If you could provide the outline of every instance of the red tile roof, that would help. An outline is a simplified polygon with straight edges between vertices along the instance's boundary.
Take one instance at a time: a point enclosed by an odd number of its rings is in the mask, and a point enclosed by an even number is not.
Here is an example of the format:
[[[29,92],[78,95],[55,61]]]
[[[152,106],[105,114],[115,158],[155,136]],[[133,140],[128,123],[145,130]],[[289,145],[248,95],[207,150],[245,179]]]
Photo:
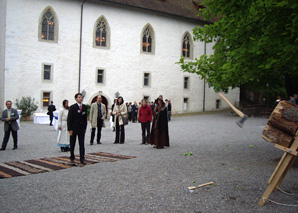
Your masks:
[[[202,0],[165,0],[167,1],[161,0],[108,0],[93,0],[93,2],[108,2],[117,4],[122,5],[149,10],[167,14],[181,17],[194,20],[202,21],[208,23],[212,22],[210,21],[204,20],[201,16],[197,16],[199,12],[196,6],[202,2]]]

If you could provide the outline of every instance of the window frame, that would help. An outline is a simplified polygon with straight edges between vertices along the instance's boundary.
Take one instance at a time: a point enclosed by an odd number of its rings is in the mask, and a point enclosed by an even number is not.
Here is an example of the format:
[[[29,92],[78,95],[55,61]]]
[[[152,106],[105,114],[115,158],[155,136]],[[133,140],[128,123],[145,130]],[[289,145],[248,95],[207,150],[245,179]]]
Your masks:
[[[184,112],[188,112],[190,108],[189,103],[190,103],[189,98],[190,97],[183,97],[183,110]],[[185,107],[185,103],[187,104],[186,106],[186,110]],[[186,102],[185,101],[186,99]]]
[[[220,99],[216,99],[215,106],[216,111],[217,110],[221,110],[221,100]]]
[[[186,90],[190,90],[190,76],[183,76],[183,89]],[[185,81],[186,77],[188,79],[187,82],[187,88],[185,88]]]
[[[46,91],[41,91],[41,104],[42,102],[41,106],[43,106],[41,108],[47,109],[53,99],[53,92],[52,91],[44,90]],[[44,106],[44,102],[43,99],[45,98],[44,93],[49,93],[49,96],[48,99],[49,97],[48,106]]]
[[[39,19],[38,30],[38,41],[42,42],[53,43],[58,43],[59,29],[59,21],[58,17],[56,13],[53,9],[52,7],[48,6],[42,12]],[[54,18],[54,40],[50,40],[41,38],[42,36],[42,29],[43,19],[45,15],[49,10]]]
[[[106,70],[105,69],[101,67],[97,67],[96,70],[95,75],[96,75],[95,79],[96,85],[105,85],[106,83]],[[98,82],[98,71],[101,70],[103,71],[103,77],[102,78],[103,82],[101,83]]]
[[[42,82],[46,82],[48,83],[53,82],[54,68],[54,67],[53,63],[42,63],[41,72],[41,78]],[[44,79],[45,67],[46,66],[51,66],[50,75],[50,79]]]
[[[143,73],[143,79],[142,77],[143,83],[143,88],[150,88],[151,86],[151,73],[146,71],[144,72]],[[145,85],[145,75],[148,74],[149,75],[148,78],[148,85]]]
[[[155,53],[155,33],[153,28],[149,23],[147,24],[143,27],[143,28],[141,32],[140,45],[140,53],[145,54],[154,55]],[[148,28],[150,29],[151,39],[151,52],[143,51],[143,39],[145,32],[147,29]]]
[[[191,60],[193,59],[193,55],[194,45],[192,37],[190,33],[189,32],[185,32],[182,37],[181,44],[181,56],[185,57],[187,59]],[[186,36],[188,36],[189,47],[188,49],[190,52],[189,56],[183,56],[184,45],[184,41]]]
[[[92,40],[93,44],[93,48],[104,49],[110,49],[111,41],[111,32],[109,24],[106,18],[103,15],[99,17],[95,22],[93,29],[93,42]],[[97,46],[96,43],[96,36],[97,26],[100,21],[104,20],[102,21],[104,21],[106,29],[105,32],[106,30],[106,46]]]
[[[150,96],[148,95],[143,95],[143,99],[142,100],[144,99],[147,100],[147,106],[148,104],[149,103],[150,103],[149,99],[150,101]],[[147,98],[146,99],[146,97],[147,97]]]

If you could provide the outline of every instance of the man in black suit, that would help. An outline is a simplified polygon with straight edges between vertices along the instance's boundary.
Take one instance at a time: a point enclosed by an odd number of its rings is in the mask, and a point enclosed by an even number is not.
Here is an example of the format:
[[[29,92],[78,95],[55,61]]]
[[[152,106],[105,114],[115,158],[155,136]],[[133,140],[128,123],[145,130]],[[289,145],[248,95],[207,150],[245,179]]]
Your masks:
[[[84,142],[87,125],[87,106],[83,104],[82,103],[83,97],[81,93],[77,93],[75,96],[76,103],[70,106],[67,121],[68,129],[70,136],[70,159],[72,164],[74,164],[75,154],[74,156],[74,151],[76,140],[76,136],[78,136],[79,145],[80,153],[80,162],[84,165],[86,165],[84,156],[85,154]]]
[[[50,126],[52,126],[53,116],[53,112],[56,111],[55,105],[53,105],[53,101],[51,101],[51,103],[48,107],[48,114],[50,118]]]
[[[14,145],[13,150],[17,149],[17,130],[19,130],[19,127],[16,121],[19,117],[17,110],[13,108],[11,108],[12,104],[12,102],[8,100],[7,102],[6,100],[6,105],[7,109],[2,112],[1,120],[4,122],[5,122],[4,127],[5,134],[3,140],[2,144],[2,148],[0,150],[5,150],[10,136],[10,132],[12,132],[13,140]]]

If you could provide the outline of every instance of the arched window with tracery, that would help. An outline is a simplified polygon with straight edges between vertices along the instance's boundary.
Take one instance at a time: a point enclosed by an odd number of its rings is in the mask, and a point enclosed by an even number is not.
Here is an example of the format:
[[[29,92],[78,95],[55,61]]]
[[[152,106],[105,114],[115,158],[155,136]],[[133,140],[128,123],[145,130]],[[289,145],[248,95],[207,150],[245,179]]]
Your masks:
[[[94,32],[94,47],[105,48],[109,48],[110,44],[110,32],[109,25],[106,19],[102,16],[96,21]]]
[[[142,45],[141,52],[146,53],[154,53],[154,33],[153,29],[150,24],[147,24],[144,28],[142,32],[142,42],[141,47]]]
[[[191,35],[187,32],[183,35],[182,46],[182,55],[186,58],[192,58],[193,43],[192,40]]]
[[[58,19],[54,11],[51,7],[47,7],[42,13],[40,20],[39,27],[39,39],[40,41],[44,41],[57,42],[58,40]]]

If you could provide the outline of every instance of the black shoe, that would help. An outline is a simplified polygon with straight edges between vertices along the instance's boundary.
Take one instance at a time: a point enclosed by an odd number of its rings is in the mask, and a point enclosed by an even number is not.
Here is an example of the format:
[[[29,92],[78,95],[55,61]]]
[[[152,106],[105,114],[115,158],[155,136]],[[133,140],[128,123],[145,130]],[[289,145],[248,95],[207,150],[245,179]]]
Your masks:
[[[119,142],[115,142],[112,144],[119,144]]]
[[[18,148],[16,147],[15,147],[11,150],[16,150]]]
[[[141,142],[143,143],[140,143],[140,145],[144,145],[146,143]]]
[[[6,148],[1,148],[0,151],[4,151],[5,149]]]
[[[101,142],[97,142],[97,144],[103,144]]]
[[[80,160],[81,164],[86,165],[86,162],[84,160]]]
[[[113,127],[113,132],[115,132],[115,127]]]
[[[90,145],[93,145],[93,143],[90,143]]]
[[[51,123],[50,126],[53,126]]]
[[[71,165],[72,164],[75,164],[75,161],[74,160],[70,160]]]

